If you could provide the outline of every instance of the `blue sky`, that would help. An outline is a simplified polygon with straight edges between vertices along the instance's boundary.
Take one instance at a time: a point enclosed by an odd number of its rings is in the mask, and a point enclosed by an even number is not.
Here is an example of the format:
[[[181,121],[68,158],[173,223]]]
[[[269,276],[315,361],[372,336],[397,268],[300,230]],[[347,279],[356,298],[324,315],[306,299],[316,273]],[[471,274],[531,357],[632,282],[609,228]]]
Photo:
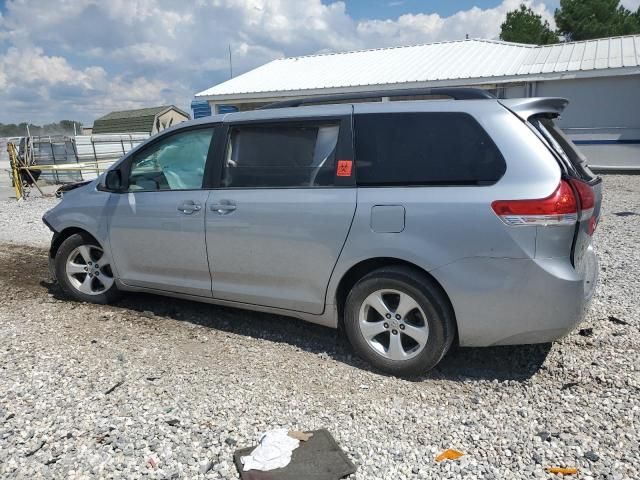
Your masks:
[[[358,19],[384,19],[393,17],[397,17],[404,14],[428,13],[436,12],[442,16],[449,16],[461,10],[467,10],[475,6],[484,9],[497,6],[502,2],[498,1],[486,0],[462,0],[458,1],[442,0],[434,0],[430,1],[420,0],[346,0],[346,5],[347,13]]]
[[[110,111],[172,103],[186,110],[196,93],[228,79],[228,47],[232,50],[235,75],[240,74],[276,58],[317,53],[464,39],[466,34],[473,38],[497,38],[507,12],[517,8],[522,1],[553,24],[553,12],[559,0],[431,0],[180,0],[0,0],[0,123],[28,121],[42,123],[72,118],[90,124],[96,118]],[[627,7],[636,9],[640,0],[622,0]]]

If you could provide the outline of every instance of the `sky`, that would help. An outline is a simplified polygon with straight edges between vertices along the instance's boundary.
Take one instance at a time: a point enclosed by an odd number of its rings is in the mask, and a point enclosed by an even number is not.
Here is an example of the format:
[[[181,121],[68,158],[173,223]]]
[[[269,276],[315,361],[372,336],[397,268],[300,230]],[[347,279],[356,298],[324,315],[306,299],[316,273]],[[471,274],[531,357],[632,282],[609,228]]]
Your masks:
[[[326,52],[404,45],[461,39],[467,34],[472,38],[497,38],[506,14],[523,2],[554,25],[553,12],[559,0],[284,0],[0,0],[0,123],[32,122],[38,124],[67,119],[81,121],[85,124],[110,111],[173,103],[187,111],[194,94],[229,79],[229,47],[233,58],[233,74],[237,75],[277,58]],[[640,0],[623,0],[624,6],[636,10]]]

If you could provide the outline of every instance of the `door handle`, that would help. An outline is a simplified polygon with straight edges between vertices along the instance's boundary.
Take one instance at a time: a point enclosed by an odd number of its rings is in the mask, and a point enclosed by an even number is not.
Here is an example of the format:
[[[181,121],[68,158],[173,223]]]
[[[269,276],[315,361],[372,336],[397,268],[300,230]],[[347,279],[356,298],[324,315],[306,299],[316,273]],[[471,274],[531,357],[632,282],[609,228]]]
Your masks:
[[[179,204],[177,208],[178,211],[185,214],[191,214],[193,213],[201,210],[201,205],[199,202],[190,200],[189,201],[185,201]]]
[[[221,200],[220,203],[212,204],[209,205],[210,210],[219,214],[224,215],[232,212],[236,210],[236,205],[232,202],[228,200]]]

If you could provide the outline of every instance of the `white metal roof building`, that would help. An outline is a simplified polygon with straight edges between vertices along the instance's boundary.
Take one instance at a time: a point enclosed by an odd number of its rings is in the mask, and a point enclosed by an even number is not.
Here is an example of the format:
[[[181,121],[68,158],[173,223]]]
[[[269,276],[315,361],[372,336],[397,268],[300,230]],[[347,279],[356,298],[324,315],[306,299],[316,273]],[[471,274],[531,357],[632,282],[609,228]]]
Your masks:
[[[472,39],[402,47],[386,48],[278,59],[197,94],[196,98],[210,102],[213,111],[218,112],[221,105],[234,105],[241,109],[250,109],[273,101],[327,94],[443,86],[478,86],[489,89],[500,97],[545,96],[564,96],[572,102],[559,123],[570,136],[580,144],[592,163],[613,167],[640,167],[640,51],[640,35],[541,46],[518,44],[500,41]]]

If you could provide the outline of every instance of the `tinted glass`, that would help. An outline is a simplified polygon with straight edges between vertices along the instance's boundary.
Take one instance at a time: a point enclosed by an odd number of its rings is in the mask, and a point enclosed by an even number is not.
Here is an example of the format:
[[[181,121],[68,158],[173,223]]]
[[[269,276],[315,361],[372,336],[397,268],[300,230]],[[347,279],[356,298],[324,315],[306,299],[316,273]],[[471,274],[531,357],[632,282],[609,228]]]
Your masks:
[[[136,155],[132,163],[129,179],[129,191],[135,191],[175,190],[200,189],[202,185],[206,160],[213,133],[213,128],[193,130],[175,134],[163,139]]]
[[[357,115],[355,120],[357,181],[359,185],[408,185],[451,184],[478,184],[495,183],[504,174],[506,167],[503,157],[489,136],[473,117],[464,113],[389,113]]]
[[[555,124],[553,119],[542,116],[530,118],[530,122],[540,131],[547,141],[550,148],[571,166],[571,174],[576,177],[587,181],[591,181],[598,177],[588,168],[586,157],[579,151],[575,145]]]
[[[339,130],[338,125],[287,125],[249,126],[235,127],[231,128],[223,175],[223,186],[232,187],[308,187],[333,185],[335,172],[335,153]]]

